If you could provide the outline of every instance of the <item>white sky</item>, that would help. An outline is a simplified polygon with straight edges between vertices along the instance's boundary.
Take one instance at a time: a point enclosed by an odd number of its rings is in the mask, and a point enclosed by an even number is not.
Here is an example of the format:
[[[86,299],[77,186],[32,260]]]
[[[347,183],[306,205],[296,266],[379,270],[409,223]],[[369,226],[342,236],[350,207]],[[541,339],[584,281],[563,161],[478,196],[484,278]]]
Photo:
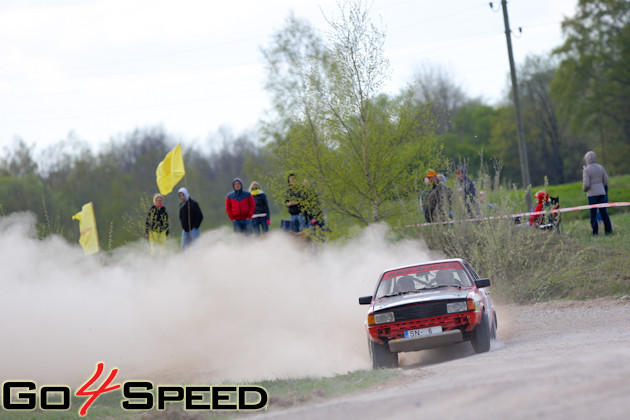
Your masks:
[[[153,0],[3,0],[0,5],[0,150],[13,147],[15,136],[42,148],[66,138],[70,132],[96,147],[114,136],[142,128],[161,126],[169,133],[189,142],[205,141],[223,125],[238,133],[253,127],[270,105],[264,88],[264,61],[259,47],[269,47],[272,33],[282,27],[290,11],[308,20],[318,29],[329,29],[322,17],[322,10],[329,16],[337,11],[337,0],[269,0],[263,1]],[[387,34],[385,55],[390,61],[392,76],[387,93],[396,93],[413,80],[414,71],[424,65],[437,66],[447,72],[471,96],[482,96],[492,105],[504,97],[509,67],[500,0],[494,0],[494,10],[483,0],[373,0],[372,16],[381,18]],[[516,65],[527,55],[547,53],[562,42],[560,27],[563,16],[574,16],[577,0],[509,0],[508,7]]]

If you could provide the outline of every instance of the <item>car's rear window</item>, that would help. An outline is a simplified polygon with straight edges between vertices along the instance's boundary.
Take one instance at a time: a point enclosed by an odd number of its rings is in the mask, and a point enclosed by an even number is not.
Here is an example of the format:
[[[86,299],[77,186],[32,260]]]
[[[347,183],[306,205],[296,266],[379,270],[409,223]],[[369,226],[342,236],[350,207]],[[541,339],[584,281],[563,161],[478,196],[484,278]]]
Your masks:
[[[421,265],[388,271],[384,273],[376,291],[375,298],[380,298],[391,295],[396,295],[400,293],[420,291],[448,285],[454,286],[469,287],[473,285],[473,281],[459,262],[450,262],[446,263],[442,263]]]

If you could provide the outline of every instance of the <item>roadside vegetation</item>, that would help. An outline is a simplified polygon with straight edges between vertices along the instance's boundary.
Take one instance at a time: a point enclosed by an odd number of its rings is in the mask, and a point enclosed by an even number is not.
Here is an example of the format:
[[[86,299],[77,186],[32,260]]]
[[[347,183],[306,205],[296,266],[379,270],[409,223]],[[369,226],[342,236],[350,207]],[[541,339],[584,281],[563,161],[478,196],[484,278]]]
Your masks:
[[[491,277],[494,296],[501,301],[521,304],[556,299],[583,299],[607,296],[617,296],[630,294],[630,261],[628,251],[630,244],[630,206],[614,208],[609,212],[613,228],[613,235],[605,235],[601,226],[599,236],[592,236],[589,210],[581,210],[561,213],[560,230],[541,230],[524,225],[526,216],[519,227],[511,216],[520,208],[524,192],[495,185],[494,189],[483,183],[484,176],[480,176],[481,183],[477,186],[490,191],[488,200],[494,203],[496,210],[483,209],[483,216],[502,218],[477,222],[461,222],[465,215],[461,198],[455,194],[454,217],[455,223],[435,226],[422,226],[398,229],[401,236],[423,239],[431,249],[442,252],[446,257],[461,257],[469,261],[482,277]],[[588,204],[579,182],[555,186],[539,186],[551,195],[560,197],[561,208],[579,206]],[[609,202],[630,202],[630,176],[611,177]]]

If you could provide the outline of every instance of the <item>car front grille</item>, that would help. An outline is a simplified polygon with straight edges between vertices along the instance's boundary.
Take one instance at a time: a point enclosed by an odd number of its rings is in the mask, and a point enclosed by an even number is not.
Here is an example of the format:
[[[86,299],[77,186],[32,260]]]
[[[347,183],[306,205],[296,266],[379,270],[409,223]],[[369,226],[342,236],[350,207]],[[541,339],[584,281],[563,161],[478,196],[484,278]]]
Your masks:
[[[441,301],[443,302],[438,302],[414,305],[393,309],[394,317],[396,322],[412,320],[422,318],[428,318],[447,314],[447,301]]]

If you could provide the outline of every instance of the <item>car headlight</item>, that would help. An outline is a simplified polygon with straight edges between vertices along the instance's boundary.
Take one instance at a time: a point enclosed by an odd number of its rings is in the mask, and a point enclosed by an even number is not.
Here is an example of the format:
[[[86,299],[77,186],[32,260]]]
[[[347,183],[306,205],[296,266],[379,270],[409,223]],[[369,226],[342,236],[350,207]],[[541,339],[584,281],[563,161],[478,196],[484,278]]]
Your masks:
[[[461,302],[457,302],[447,303],[447,313],[451,314],[449,313],[465,312],[468,310],[468,306],[466,301],[459,301]]]
[[[395,318],[393,312],[383,312],[385,313],[380,313],[374,314],[374,324],[382,324],[394,322]]]

